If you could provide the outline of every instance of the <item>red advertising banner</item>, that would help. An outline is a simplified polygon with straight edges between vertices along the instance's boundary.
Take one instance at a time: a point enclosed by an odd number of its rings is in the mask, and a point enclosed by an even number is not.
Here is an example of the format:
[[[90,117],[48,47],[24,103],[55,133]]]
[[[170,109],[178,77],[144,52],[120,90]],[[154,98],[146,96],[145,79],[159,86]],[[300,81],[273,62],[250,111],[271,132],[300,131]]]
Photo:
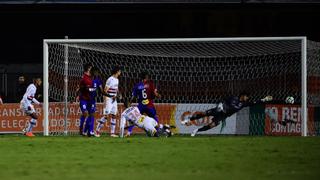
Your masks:
[[[265,123],[265,134],[268,135],[293,135],[300,136],[302,131],[301,111],[301,107],[298,105],[287,105],[271,104],[267,104],[265,110],[266,114]],[[314,122],[313,116],[314,110],[314,108],[310,107],[308,109],[308,131],[310,134],[313,130],[312,129]]]
[[[25,114],[18,103],[14,103],[12,104],[8,104],[0,105],[0,133],[17,133],[22,132],[22,130],[28,123],[30,117]],[[64,123],[64,115],[65,107],[64,103],[50,103],[49,108],[49,132],[63,132],[65,128]],[[68,105],[67,129],[71,132],[78,132],[80,120],[81,111],[78,103],[73,103]],[[164,104],[156,104],[157,113],[160,123],[165,123],[169,124],[172,114],[175,110],[176,105]],[[35,105],[35,109],[39,115],[39,118],[37,124],[33,129],[34,132],[43,132],[43,112],[41,107]],[[97,110],[95,114],[95,122],[103,116],[103,104],[98,102],[97,106]],[[121,105],[118,106],[117,126],[118,128],[120,123],[119,119],[124,107]],[[109,132],[109,121],[102,130],[105,132]],[[133,132],[143,132],[139,128],[135,128]]]

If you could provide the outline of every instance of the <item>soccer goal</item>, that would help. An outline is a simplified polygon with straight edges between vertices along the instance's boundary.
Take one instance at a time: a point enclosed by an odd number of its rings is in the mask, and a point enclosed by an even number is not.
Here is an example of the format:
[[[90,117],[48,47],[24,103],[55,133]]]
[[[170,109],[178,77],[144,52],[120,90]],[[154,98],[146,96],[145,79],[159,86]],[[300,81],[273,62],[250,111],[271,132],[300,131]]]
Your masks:
[[[191,125],[186,126],[179,123],[186,117],[213,107],[227,96],[236,95],[244,91],[249,92],[253,102],[267,95],[272,95],[274,101],[267,104],[258,104],[244,109],[227,119],[223,124],[204,133],[211,134],[275,135],[319,135],[319,118],[315,115],[319,113],[320,95],[320,62],[319,58],[320,48],[318,43],[310,41],[305,37],[249,37],[247,38],[185,38],[163,39],[45,39],[43,44],[44,92],[43,121],[44,135],[63,134],[78,134],[80,111],[79,105],[75,100],[77,95],[76,90],[83,73],[83,64],[90,62],[102,72],[105,84],[106,78],[110,76],[112,67],[118,64],[122,69],[122,74],[119,80],[119,88],[123,97],[130,98],[133,85],[139,81],[139,74],[144,71],[149,72],[159,91],[161,98],[155,100],[156,107],[160,122],[177,126],[176,133],[189,134],[195,127],[205,125],[211,119],[207,118],[200,119]],[[97,99],[98,104],[95,119],[102,117],[103,98],[100,94]],[[294,98],[294,104],[289,104],[284,101],[289,96]],[[120,115],[123,108],[120,103],[118,115]],[[103,130],[107,133],[108,126]]]

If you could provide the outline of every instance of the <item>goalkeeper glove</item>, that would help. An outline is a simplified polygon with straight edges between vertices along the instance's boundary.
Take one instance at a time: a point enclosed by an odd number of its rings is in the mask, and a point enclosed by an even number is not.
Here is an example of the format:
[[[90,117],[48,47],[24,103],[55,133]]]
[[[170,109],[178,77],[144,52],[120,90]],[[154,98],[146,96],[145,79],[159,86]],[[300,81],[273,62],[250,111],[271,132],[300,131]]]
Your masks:
[[[272,101],[273,97],[271,96],[267,96],[264,98],[260,100],[263,102],[265,102]]]

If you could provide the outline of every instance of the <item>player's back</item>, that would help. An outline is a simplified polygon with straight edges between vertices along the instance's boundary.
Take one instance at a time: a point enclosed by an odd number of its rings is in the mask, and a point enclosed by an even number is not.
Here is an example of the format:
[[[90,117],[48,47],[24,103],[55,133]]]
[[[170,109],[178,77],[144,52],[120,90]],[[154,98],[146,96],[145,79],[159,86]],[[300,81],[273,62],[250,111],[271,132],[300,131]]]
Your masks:
[[[92,81],[90,76],[86,74],[84,74],[80,82],[80,100],[86,100],[86,101],[90,100],[90,91],[89,91],[92,85]]]
[[[141,82],[137,83],[134,88],[133,92],[133,96],[139,97],[138,98],[138,103],[144,105],[153,105],[153,100],[155,97],[155,93],[154,95],[155,88],[153,83],[150,79],[149,81]]]
[[[27,87],[27,88],[25,93],[22,99],[22,101],[27,102],[31,102],[35,95],[37,88],[33,83],[31,84]]]
[[[138,122],[140,119],[142,115],[141,114],[138,108],[133,106],[130,107],[124,110],[121,116],[123,118],[127,120],[128,121],[130,121],[135,124],[139,125],[139,122]]]
[[[244,102],[240,101],[239,97],[235,96],[232,96],[228,98],[224,101],[223,106],[224,109],[226,113],[230,116],[245,107],[249,105],[248,104]]]

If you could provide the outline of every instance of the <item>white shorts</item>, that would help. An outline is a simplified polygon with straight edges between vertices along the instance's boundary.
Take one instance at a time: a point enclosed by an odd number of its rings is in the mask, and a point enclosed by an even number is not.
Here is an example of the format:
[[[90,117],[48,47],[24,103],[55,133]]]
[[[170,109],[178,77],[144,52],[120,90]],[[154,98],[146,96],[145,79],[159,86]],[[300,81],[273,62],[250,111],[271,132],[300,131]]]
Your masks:
[[[152,118],[147,116],[145,116],[143,115],[141,119],[144,118],[142,123],[142,127],[147,133],[148,131],[148,133],[153,135],[156,131],[155,127],[159,124]]]
[[[20,109],[21,109],[28,115],[30,115],[36,112],[33,105],[32,104],[21,101],[20,104]]]
[[[117,101],[112,99],[112,98],[107,97],[105,102],[104,115],[108,115],[111,114],[116,115],[118,110],[117,105]]]

